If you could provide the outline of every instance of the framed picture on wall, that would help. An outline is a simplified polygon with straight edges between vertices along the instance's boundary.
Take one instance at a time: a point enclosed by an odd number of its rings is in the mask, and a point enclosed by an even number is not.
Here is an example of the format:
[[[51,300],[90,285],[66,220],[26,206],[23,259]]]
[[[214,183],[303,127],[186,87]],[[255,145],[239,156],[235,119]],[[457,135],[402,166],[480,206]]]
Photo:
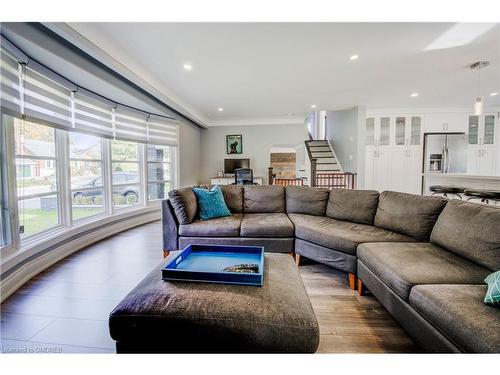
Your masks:
[[[238,135],[226,135],[226,148],[227,154],[242,154],[242,135],[240,134]]]

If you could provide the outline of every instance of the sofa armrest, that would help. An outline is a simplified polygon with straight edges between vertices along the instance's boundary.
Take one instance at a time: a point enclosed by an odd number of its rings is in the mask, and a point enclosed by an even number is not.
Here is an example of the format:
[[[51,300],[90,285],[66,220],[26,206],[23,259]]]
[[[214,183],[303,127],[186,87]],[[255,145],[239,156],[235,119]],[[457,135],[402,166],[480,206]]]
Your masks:
[[[167,199],[162,201],[162,228],[163,246],[164,256],[167,256],[169,252],[174,250],[178,250],[178,234],[179,224],[172,206],[169,199]]]

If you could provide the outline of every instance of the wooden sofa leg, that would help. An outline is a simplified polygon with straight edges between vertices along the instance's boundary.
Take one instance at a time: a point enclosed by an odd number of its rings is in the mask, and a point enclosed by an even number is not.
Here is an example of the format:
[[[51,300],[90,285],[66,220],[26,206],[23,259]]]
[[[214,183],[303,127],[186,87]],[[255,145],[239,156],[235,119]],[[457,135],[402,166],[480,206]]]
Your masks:
[[[349,273],[348,275],[349,283],[349,288],[353,290],[357,289],[356,288],[356,277],[353,273]]]
[[[165,258],[170,254],[170,250],[168,250],[164,249],[163,252],[163,257]]]
[[[297,254],[296,252],[295,257],[295,262],[298,267],[300,264],[300,254]]]
[[[361,279],[358,278],[357,281],[357,287],[358,293],[361,297],[362,296],[365,294],[366,290],[366,288]]]

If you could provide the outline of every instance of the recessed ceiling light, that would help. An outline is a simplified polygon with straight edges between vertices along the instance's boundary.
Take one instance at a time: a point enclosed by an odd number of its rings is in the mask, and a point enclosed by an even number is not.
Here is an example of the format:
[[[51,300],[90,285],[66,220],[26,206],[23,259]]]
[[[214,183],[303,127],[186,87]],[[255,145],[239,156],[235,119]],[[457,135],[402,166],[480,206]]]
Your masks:
[[[418,97],[419,95],[419,93],[415,92],[410,95],[412,97]]]
[[[498,92],[494,92],[490,93],[490,96],[497,96],[498,94]]]
[[[192,65],[187,63],[183,65],[184,70],[189,71],[193,70],[192,69]]]
[[[351,56],[350,55],[350,60],[355,60],[359,59],[359,55],[355,54]]]
[[[314,105],[313,103],[310,107],[313,109],[317,108],[316,107],[315,103]]]
[[[220,112],[224,111],[224,108],[220,107],[216,110],[218,110]]]

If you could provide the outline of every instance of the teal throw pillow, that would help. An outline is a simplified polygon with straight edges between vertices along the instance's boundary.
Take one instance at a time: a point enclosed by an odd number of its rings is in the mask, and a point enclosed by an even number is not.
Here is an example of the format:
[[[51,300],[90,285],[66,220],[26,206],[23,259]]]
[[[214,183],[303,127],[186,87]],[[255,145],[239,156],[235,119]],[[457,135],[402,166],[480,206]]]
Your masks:
[[[484,299],[484,303],[491,305],[496,305],[500,306],[500,270],[489,275],[485,280],[488,285],[487,293]]]
[[[198,205],[199,218],[202,220],[206,220],[214,218],[221,217],[230,216],[231,214],[225,202],[220,186],[216,185],[211,190],[199,188],[193,188],[193,191],[196,197]]]

